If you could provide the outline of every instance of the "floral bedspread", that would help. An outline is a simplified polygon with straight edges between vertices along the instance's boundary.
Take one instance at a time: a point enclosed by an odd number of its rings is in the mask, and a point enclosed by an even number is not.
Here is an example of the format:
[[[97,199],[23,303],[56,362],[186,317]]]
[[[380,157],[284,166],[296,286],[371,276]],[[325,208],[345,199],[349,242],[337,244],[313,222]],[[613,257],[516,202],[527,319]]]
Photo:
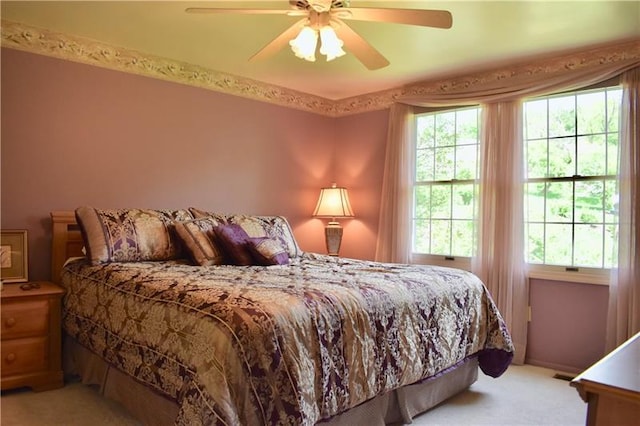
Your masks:
[[[66,332],[113,365],[176,401],[181,409],[175,424],[313,425],[390,390],[428,378],[471,356],[478,356],[481,369],[487,374],[499,377],[511,361],[513,346],[503,321],[481,281],[470,273],[450,268],[374,263],[305,253],[287,266],[223,266],[201,267],[174,261],[107,264],[92,266],[83,260],[70,261],[63,272],[63,283],[67,288],[64,303],[63,325]]]

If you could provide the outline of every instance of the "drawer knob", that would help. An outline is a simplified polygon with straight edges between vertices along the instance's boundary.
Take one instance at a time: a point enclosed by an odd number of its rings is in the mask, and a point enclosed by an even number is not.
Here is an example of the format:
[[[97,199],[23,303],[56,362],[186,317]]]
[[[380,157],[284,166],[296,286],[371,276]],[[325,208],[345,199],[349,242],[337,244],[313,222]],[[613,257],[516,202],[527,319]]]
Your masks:
[[[6,362],[9,363],[13,363],[16,359],[16,355],[13,353],[9,353],[5,358]]]
[[[5,323],[6,327],[13,327],[16,323],[16,322],[15,318],[11,317],[5,320]]]

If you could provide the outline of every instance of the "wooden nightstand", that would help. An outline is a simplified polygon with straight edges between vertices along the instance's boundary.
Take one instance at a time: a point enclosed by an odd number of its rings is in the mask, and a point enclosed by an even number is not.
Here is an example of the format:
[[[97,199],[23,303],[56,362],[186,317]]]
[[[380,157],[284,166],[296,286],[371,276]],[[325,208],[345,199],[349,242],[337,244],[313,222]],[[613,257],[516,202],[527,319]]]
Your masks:
[[[20,387],[30,387],[36,391],[48,390],[63,386],[63,373],[61,363],[61,298],[65,290],[52,282],[28,282],[39,287],[26,290],[21,289],[18,283],[5,283],[0,293],[1,301],[1,388],[3,390]]]

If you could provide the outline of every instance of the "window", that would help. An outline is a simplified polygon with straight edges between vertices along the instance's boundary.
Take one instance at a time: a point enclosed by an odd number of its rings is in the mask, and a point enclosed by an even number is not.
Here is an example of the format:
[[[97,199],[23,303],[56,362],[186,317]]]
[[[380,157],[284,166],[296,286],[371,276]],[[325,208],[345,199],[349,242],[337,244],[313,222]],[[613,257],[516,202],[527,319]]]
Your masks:
[[[617,266],[617,208],[618,128],[622,91],[619,87],[607,87],[560,94],[532,99],[523,103],[523,118],[525,175],[524,203],[525,259],[531,265],[530,273],[542,277],[572,280],[565,271],[571,271],[574,278],[584,282],[607,283],[606,269]],[[425,113],[416,116],[415,170],[413,189],[412,256],[414,262],[447,264],[468,269],[475,247],[476,216],[478,199],[480,107],[471,107]],[[561,278],[556,272],[565,273]]]
[[[474,107],[420,114],[416,117],[417,135],[415,149],[415,173],[414,177],[412,251],[414,255],[425,254],[437,256],[442,259],[459,256],[472,257],[475,244],[475,219],[477,199],[477,182],[479,171],[479,107]]]
[[[574,92],[534,99],[524,103],[524,130],[526,182],[525,187],[525,225],[526,259],[530,264],[561,265],[575,271],[578,267],[597,268],[610,268],[616,266],[617,258],[616,250],[617,214],[616,180],[618,161],[618,121],[622,90],[618,87]]]

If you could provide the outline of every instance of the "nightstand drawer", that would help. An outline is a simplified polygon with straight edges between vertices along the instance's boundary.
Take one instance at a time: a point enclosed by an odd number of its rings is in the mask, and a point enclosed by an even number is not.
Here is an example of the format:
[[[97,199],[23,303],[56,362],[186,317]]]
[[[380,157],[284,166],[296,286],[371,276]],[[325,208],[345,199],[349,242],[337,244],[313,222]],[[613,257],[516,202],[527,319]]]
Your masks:
[[[30,336],[44,335],[48,334],[49,301],[45,300],[33,300],[31,301],[10,302],[2,304],[1,319],[1,330],[2,340]]]
[[[13,375],[40,371],[44,371],[48,369],[48,337],[36,337],[34,338],[27,338],[8,341],[3,341],[1,345],[1,355],[2,359],[1,368],[1,376],[4,377]]]
[[[0,328],[1,332],[0,351],[1,391],[27,386],[36,391],[50,390],[64,385],[61,358],[61,299],[65,290],[53,283],[45,281],[37,281],[26,286],[5,283],[0,294]]]

